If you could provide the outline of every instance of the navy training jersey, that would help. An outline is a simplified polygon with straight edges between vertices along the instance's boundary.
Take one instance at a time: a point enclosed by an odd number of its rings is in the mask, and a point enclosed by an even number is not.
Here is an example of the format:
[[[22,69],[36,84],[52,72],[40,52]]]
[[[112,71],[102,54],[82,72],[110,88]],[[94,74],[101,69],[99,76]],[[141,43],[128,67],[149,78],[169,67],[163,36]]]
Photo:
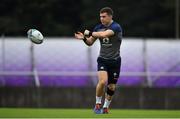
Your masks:
[[[100,24],[96,25],[93,31],[97,32],[100,31],[104,31],[109,29],[113,31],[114,33],[114,35],[110,37],[104,38],[99,38],[101,47],[100,50],[99,57],[101,57],[105,59],[116,59],[120,57],[120,47],[122,40],[122,31],[121,26],[117,23],[113,21],[111,24],[112,25],[106,26],[105,26],[102,24]]]

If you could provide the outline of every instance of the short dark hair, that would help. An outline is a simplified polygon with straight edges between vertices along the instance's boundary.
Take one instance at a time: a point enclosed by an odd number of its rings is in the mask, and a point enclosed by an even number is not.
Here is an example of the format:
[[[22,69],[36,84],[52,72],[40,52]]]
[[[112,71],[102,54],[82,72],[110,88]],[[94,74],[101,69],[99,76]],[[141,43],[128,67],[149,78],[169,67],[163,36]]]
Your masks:
[[[101,9],[100,12],[101,13],[107,13],[108,15],[112,15],[113,17],[113,10],[109,7],[105,7]]]

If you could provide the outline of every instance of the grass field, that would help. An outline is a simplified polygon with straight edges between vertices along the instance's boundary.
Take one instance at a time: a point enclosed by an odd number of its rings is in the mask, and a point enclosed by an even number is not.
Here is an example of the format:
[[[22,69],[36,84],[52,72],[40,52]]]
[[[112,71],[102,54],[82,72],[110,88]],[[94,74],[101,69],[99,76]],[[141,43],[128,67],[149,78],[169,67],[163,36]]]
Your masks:
[[[92,113],[94,112],[90,109],[42,109],[24,108],[0,108],[0,118],[40,118],[180,118],[180,110],[169,110],[171,111],[165,110],[126,110],[114,109],[110,110],[110,114],[99,114],[99,115]]]

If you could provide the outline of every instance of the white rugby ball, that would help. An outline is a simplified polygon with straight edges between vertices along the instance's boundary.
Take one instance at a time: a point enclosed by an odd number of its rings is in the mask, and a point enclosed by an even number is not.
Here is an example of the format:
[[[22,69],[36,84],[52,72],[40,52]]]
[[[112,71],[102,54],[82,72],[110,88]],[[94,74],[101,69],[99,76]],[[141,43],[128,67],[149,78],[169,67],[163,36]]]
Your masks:
[[[33,43],[37,44],[41,44],[43,41],[43,36],[41,32],[35,29],[29,29],[27,33],[28,37]]]

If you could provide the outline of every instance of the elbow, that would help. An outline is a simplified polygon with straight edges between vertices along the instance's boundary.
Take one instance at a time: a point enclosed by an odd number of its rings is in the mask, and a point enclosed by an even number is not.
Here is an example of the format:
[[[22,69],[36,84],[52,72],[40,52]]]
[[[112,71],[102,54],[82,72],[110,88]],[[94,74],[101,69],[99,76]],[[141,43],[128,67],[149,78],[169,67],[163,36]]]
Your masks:
[[[85,44],[90,47],[91,46],[93,45],[91,44]]]
[[[90,47],[91,46],[93,45],[90,43],[86,43],[86,45]]]

